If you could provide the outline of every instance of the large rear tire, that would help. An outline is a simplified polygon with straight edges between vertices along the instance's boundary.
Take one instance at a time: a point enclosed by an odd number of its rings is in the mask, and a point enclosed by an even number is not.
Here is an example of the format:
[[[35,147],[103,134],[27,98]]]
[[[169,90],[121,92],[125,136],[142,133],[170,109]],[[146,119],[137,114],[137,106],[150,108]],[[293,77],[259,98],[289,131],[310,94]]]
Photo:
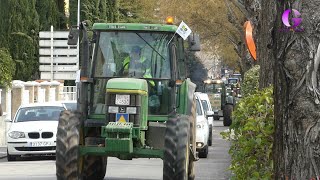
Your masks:
[[[100,180],[104,179],[106,173],[107,161],[107,157],[98,156],[86,155],[84,159],[84,162],[83,177],[84,180]]]
[[[167,122],[167,126],[165,136],[164,154],[163,163],[163,179],[166,180],[188,180],[186,179],[193,180],[194,178],[194,164],[190,157],[190,151],[189,147],[191,142],[190,141],[190,119],[186,116],[181,116],[177,118],[170,118]]]
[[[230,126],[232,123],[232,117],[233,105],[229,104],[228,104],[224,106],[223,113],[224,119],[223,117],[223,122],[224,126]]]
[[[190,156],[190,149],[189,147],[191,142],[190,141],[190,125],[189,118],[186,116],[181,116],[178,120],[177,124],[178,132],[177,150],[176,167],[175,179],[178,180],[185,180],[189,179],[189,166],[190,160],[189,162]]]
[[[58,129],[57,134],[56,157],[56,175],[58,180],[76,180],[81,179],[86,180],[96,180],[103,179],[105,175],[106,171],[106,161],[103,157],[97,156],[85,155],[87,156],[81,156],[79,151],[80,139],[81,132],[80,131],[80,114],[69,111],[65,111],[60,114]]]

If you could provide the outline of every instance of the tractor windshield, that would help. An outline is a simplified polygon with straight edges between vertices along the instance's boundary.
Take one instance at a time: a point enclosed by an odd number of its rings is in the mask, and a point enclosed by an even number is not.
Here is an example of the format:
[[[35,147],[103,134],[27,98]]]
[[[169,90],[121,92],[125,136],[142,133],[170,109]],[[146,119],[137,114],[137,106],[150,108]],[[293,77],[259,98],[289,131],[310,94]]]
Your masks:
[[[95,69],[94,76],[97,77],[107,78],[118,77],[130,77],[152,79],[170,79],[170,64],[168,43],[173,34],[154,32],[100,32],[98,41],[96,45],[97,48],[95,57],[96,57]]]
[[[219,83],[215,84],[205,84],[205,93],[222,93],[223,84],[222,83]]]

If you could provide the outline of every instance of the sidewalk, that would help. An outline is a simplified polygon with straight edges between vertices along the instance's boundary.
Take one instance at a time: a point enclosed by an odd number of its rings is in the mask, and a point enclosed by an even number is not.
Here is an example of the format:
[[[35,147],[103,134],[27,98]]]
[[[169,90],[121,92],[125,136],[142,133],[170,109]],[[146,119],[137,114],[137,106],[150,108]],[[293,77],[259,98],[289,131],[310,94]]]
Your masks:
[[[6,158],[7,154],[6,149],[7,151],[7,147],[5,146],[0,146],[0,159]]]

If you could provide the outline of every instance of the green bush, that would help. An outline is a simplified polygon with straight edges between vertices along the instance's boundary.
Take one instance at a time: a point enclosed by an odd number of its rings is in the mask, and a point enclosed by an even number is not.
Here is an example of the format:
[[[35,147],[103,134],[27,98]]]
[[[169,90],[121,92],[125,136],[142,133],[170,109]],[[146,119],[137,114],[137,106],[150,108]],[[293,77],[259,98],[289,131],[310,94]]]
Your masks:
[[[11,84],[12,78],[15,72],[15,64],[11,57],[9,52],[8,50],[4,48],[0,48],[0,86],[10,86]]]
[[[247,96],[251,94],[255,93],[259,86],[259,77],[260,67],[261,66],[257,65],[253,67],[244,74],[244,80],[241,85],[241,89],[242,93],[243,96]]]
[[[244,98],[237,105],[235,110],[233,113],[233,121],[228,132],[222,132],[221,134],[225,139],[229,139],[231,142],[229,153],[232,159],[230,169],[234,175],[233,179],[272,179],[273,166],[272,155],[273,136],[274,128],[273,98],[273,91],[272,87],[270,87]]]

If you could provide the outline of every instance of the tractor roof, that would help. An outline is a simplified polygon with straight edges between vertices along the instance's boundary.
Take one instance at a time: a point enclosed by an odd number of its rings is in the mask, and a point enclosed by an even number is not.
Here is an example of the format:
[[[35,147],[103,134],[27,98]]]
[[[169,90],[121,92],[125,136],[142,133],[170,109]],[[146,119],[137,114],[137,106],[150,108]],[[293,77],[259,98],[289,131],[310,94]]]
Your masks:
[[[149,31],[168,32],[174,32],[177,30],[177,26],[175,25],[157,24],[149,24],[131,23],[95,23],[93,26],[93,30],[110,30],[115,31],[113,30],[126,31]]]
[[[205,80],[204,83],[209,84],[223,84],[224,82],[223,81],[219,79],[214,79],[216,80],[208,79],[210,80]]]

